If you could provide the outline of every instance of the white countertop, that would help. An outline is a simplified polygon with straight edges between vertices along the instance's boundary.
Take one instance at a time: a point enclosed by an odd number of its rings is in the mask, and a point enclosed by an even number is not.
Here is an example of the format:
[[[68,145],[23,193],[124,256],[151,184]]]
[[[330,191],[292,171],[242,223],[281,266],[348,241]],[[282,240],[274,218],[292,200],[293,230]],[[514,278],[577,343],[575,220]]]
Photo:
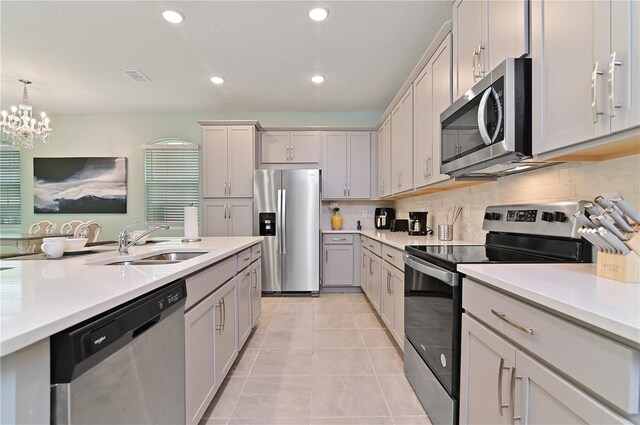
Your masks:
[[[261,241],[262,237],[204,237],[201,242],[182,243],[178,237],[164,242],[131,247],[129,251],[131,255],[122,259],[138,258],[151,252],[186,251],[206,251],[208,253],[174,264],[134,266],[94,265],[88,264],[117,256],[117,250],[86,255],[65,257],[54,260],[0,260],[0,268],[8,268],[0,272],[0,356],[6,355],[126,302],[223,259]],[[99,251],[117,247],[94,247]]]
[[[602,330],[606,334],[640,349],[640,284],[625,283],[598,277],[595,264],[470,264],[457,266],[459,271],[501,290],[531,302],[546,310],[550,310],[593,329]]]
[[[391,232],[388,230],[347,230],[342,230],[322,229],[323,234],[341,233],[348,234],[361,234],[365,236],[379,241],[402,251],[406,245],[477,245],[477,243],[462,240],[442,241],[438,240],[437,235],[417,236],[411,236],[406,232]]]

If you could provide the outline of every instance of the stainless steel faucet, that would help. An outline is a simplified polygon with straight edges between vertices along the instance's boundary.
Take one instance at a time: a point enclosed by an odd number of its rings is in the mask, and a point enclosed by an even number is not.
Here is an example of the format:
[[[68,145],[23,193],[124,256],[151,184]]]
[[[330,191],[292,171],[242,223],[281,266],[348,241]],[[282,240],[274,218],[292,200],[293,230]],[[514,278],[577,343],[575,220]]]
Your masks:
[[[158,226],[148,230],[143,233],[134,239],[130,240],[127,230],[130,226],[137,224],[138,220],[135,220],[134,222],[124,227],[122,231],[120,232],[118,240],[118,249],[119,255],[129,255],[128,249],[133,245],[140,239],[157,230],[163,229],[168,230],[170,227],[167,225]]]

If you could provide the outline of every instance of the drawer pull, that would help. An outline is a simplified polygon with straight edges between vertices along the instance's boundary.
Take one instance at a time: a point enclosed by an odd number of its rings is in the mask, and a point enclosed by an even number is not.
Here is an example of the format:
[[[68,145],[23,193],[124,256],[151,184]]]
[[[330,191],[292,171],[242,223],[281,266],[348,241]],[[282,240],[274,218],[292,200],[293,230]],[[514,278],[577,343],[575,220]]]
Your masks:
[[[519,324],[511,319],[508,318],[505,313],[498,312],[493,309],[491,309],[492,314],[519,330],[529,335],[533,335],[534,332],[533,329],[525,327],[525,326]]]
[[[344,238],[332,238],[333,241],[345,241],[348,239]]]
[[[370,244],[369,245],[370,248],[374,248],[374,246]]]
[[[245,262],[250,260],[250,257],[247,257],[242,260],[245,261]]]
[[[255,254],[261,254],[261,251],[259,250],[255,252],[257,253]]]
[[[395,257],[387,253],[388,254],[386,254],[389,258],[394,259]]]

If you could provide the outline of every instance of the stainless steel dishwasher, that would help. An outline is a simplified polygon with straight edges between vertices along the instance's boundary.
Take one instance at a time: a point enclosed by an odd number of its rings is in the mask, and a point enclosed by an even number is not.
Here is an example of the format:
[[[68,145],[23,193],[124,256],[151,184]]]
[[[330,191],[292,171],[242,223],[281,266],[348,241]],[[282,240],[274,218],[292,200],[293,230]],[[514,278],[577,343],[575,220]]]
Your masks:
[[[185,422],[185,401],[184,306],[186,299],[186,284],[183,280],[170,284],[130,302],[59,333],[51,337],[51,393],[51,424],[177,424]]]

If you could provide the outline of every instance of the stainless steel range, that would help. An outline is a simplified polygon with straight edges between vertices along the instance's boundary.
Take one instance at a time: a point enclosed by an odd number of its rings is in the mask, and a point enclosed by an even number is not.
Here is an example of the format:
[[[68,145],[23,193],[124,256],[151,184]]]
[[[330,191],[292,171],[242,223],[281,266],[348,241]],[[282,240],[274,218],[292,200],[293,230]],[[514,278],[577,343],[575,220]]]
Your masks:
[[[580,238],[578,231],[580,224],[575,222],[574,213],[583,210],[583,203],[578,201],[530,205],[487,206],[482,229],[489,231],[484,245],[438,245],[434,246],[414,245],[405,247],[405,374],[434,424],[458,423],[458,415],[462,297],[462,274],[457,271],[457,264],[486,263],[532,263],[591,262],[592,250],[591,244]]]

